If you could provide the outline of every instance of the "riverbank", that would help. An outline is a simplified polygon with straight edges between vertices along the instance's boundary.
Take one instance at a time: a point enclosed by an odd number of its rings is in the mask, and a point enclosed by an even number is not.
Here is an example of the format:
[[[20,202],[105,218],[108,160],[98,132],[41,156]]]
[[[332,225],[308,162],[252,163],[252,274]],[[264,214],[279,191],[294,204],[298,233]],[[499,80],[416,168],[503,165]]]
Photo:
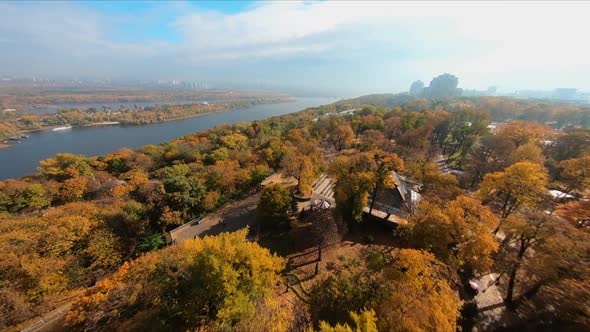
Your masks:
[[[63,110],[56,114],[25,114],[6,117],[0,121],[0,126],[5,132],[0,132],[0,136],[7,136],[8,132],[21,134],[26,133],[52,130],[59,127],[68,126],[75,128],[119,125],[130,126],[153,124],[182,120],[214,113],[234,110],[251,108],[257,105],[285,103],[295,101],[291,96],[281,98],[271,98],[265,99],[261,98],[209,104],[205,103],[173,104],[157,105],[131,109],[105,110],[98,112],[83,111],[79,109],[71,109]]]

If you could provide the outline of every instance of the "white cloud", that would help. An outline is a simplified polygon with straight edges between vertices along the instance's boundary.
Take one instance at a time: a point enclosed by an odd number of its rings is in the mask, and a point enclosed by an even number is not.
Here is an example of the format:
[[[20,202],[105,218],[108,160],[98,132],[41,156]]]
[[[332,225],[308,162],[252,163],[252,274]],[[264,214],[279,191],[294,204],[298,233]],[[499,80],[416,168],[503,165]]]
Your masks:
[[[587,60],[590,54],[590,47],[586,35],[590,29],[590,21],[586,17],[590,11],[590,3],[521,2],[517,3],[467,2],[357,2],[323,1],[319,2],[263,2],[238,14],[224,14],[186,5],[166,10],[178,17],[169,25],[181,35],[180,41],[156,40],[124,42],[115,40],[110,25],[114,22],[129,22],[140,25],[155,17],[156,10],[143,14],[145,18],[126,15],[109,17],[90,10],[79,4],[41,4],[22,6],[11,3],[0,3],[0,42],[13,48],[0,55],[0,67],[6,66],[8,57],[14,66],[19,58],[35,58],[39,69],[45,63],[59,62],[57,57],[63,57],[59,70],[76,70],[67,62],[72,57],[89,64],[104,59],[104,64],[135,63],[135,67],[121,65],[113,69],[132,74],[129,70],[140,68],[140,73],[189,72],[186,68],[206,68],[234,79],[231,68],[242,66],[259,66],[262,76],[283,78],[286,73],[297,72],[296,80],[303,81],[307,77],[314,77],[313,84],[353,86],[361,84],[369,88],[402,89],[414,79],[428,80],[441,72],[453,72],[459,76],[463,86],[482,88],[489,84],[517,87],[548,88],[559,86],[576,86],[590,89],[590,65]],[[31,54],[39,49],[48,50],[52,58],[45,60]]]

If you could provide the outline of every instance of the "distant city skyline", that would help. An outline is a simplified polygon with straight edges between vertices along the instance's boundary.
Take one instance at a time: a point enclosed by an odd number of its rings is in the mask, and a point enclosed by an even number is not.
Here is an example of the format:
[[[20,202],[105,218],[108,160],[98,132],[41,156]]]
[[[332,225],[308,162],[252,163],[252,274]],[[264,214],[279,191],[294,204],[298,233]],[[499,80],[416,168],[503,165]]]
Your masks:
[[[348,96],[376,93],[407,91],[412,81],[421,80],[427,85],[434,76],[447,72],[459,76],[459,88],[485,90],[489,86],[498,86],[499,91],[534,90],[550,91],[556,88],[575,88],[581,91],[590,91],[590,63],[586,60],[590,54],[590,44],[585,42],[590,23],[586,18],[590,3],[578,2],[520,2],[516,3],[468,2],[253,2],[249,1],[231,2],[157,2],[129,1],[125,2],[0,2],[3,18],[0,22],[0,69],[8,75],[51,77],[109,78],[115,81],[168,80],[213,82],[217,84],[249,87],[266,86],[289,90],[306,90]]]

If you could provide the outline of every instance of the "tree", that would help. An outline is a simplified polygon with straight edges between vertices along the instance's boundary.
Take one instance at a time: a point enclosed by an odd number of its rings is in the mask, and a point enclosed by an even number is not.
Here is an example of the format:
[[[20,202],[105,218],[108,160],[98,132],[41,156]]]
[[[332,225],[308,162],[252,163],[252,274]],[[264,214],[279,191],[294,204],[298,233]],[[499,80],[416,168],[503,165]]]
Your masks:
[[[509,123],[501,127],[497,135],[509,138],[517,147],[529,143],[539,143],[540,140],[550,138],[552,134],[551,128],[536,122],[517,120]]]
[[[319,262],[322,260],[322,248],[340,242],[343,236],[347,233],[347,229],[346,225],[341,218],[334,213],[335,211],[331,209],[318,209],[311,210],[304,219],[312,224],[313,234],[318,247]]]
[[[568,130],[562,135],[558,136],[550,147],[550,154],[556,161],[560,161],[574,158],[578,158],[590,153],[590,129],[583,129],[578,129]]]
[[[401,249],[396,256],[392,264],[385,267],[383,272],[386,291],[384,295],[374,308],[378,316],[377,326],[380,331],[456,331],[462,303],[456,291],[452,290],[446,280],[441,277],[444,270],[444,265],[437,261],[432,254],[422,251],[410,249]]]
[[[371,302],[380,296],[381,288],[381,277],[376,273],[364,273],[343,268],[330,275],[326,278],[315,283],[310,290],[310,297],[309,301],[311,320],[316,323],[323,321],[327,324],[336,324],[341,323],[351,325],[355,323],[349,313],[352,312],[358,312],[370,307]]]
[[[70,202],[82,199],[88,187],[88,181],[86,178],[79,176],[68,179],[61,183],[59,189],[59,193],[56,199],[66,202]]]
[[[563,217],[570,222],[575,226],[581,228],[586,229],[590,232],[590,198],[586,197],[585,199],[579,201],[571,202],[559,205],[556,210],[557,214]]]
[[[330,136],[330,140],[334,146],[338,151],[349,147],[354,141],[355,136],[353,130],[349,124],[345,123],[336,127],[332,132]]]
[[[290,217],[291,195],[288,189],[279,184],[274,184],[263,189],[257,208],[257,222],[261,225],[263,229],[279,229],[289,226]]]
[[[336,324],[335,326],[331,326],[327,323],[323,321],[320,322],[320,327],[319,332],[378,332],[376,323],[377,319],[374,310],[365,310],[360,313],[350,312],[350,317],[353,321],[354,330],[347,324]]]
[[[206,188],[198,178],[192,176],[190,177],[175,176],[163,178],[163,182],[164,188],[166,192],[166,199],[169,207],[174,210],[186,213],[190,218],[198,215],[200,211],[200,203],[206,191]]]
[[[495,203],[498,207],[501,213],[502,219],[507,217],[521,207],[533,208],[539,205],[546,193],[548,180],[547,172],[541,165],[529,162],[520,162],[506,168],[504,171],[491,173],[486,175],[478,190],[478,194],[482,199],[484,203]]]
[[[142,237],[138,246],[138,249],[143,252],[154,251],[158,250],[166,245],[166,243],[163,237],[160,233],[149,233],[151,234],[147,234]]]
[[[381,131],[371,129],[366,131],[363,135],[362,139],[361,148],[362,151],[369,151],[377,149],[387,150],[389,143],[384,136]]]
[[[316,168],[314,166],[311,157],[294,152],[286,156],[281,163],[283,170],[287,175],[295,177],[297,180],[297,193],[303,195],[310,195],[312,190],[311,186],[313,181],[317,175]]]
[[[272,295],[275,286],[280,279],[279,272],[284,268],[285,262],[257,244],[246,240],[247,229],[232,233],[224,233],[218,236],[189,241],[155,252],[145,254],[136,260],[125,264],[113,275],[99,282],[74,305],[66,317],[66,328],[80,330],[115,330],[121,328],[143,330],[196,330],[208,327],[217,330],[230,330],[240,322],[254,318],[258,311],[258,303],[265,303]]]
[[[248,144],[248,138],[245,136],[239,133],[233,133],[235,134],[226,135],[220,138],[224,146],[229,149],[238,150],[243,150],[247,148]]]
[[[565,186],[564,192],[568,194],[573,191],[581,191],[590,188],[590,156],[586,157],[576,158],[565,160],[559,163],[559,167],[563,169],[560,175]]]
[[[336,324],[352,326],[357,325],[354,318],[350,317],[349,312],[361,312],[367,310],[374,310],[377,318],[378,331],[409,331],[430,330],[455,331],[461,305],[458,295],[449,285],[443,276],[447,274],[446,267],[429,253],[411,249],[404,249],[391,253],[384,253],[383,264],[375,265],[373,269],[360,268],[358,262],[344,262],[344,266],[334,268],[335,272],[312,287],[309,300],[312,322],[326,321],[323,325]],[[367,257],[367,265],[371,258]]]
[[[409,219],[408,226],[410,233],[410,241],[419,248],[423,248],[432,252],[441,260],[470,274],[476,271],[480,273],[489,271],[493,264],[492,256],[499,247],[490,231],[498,226],[499,220],[489,208],[482,206],[478,200],[467,196],[460,196],[444,206],[427,202],[422,202],[415,216]]]
[[[496,135],[488,135],[480,138],[476,146],[469,151],[465,168],[471,179],[471,188],[483,180],[484,175],[488,173],[500,171],[511,164],[511,157],[516,147],[514,143],[507,137]]]
[[[525,161],[527,161],[541,165],[545,164],[545,157],[541,148],[540,148],[534,143],[530,142],[522,145],[517,148],[510,156],[511,163],[515,163]]]
[[[376,168],[374,155],[370,153],[360,153],[351,157],[341,156],[334,159],[330,165],[329,172],[335,179],[334,194],[336,205],[342,216],[347,221],[360,221],[362,216],[362,211],[366,207],[368,202],[369,192],[373,190],[377,180],[375,172]]]
[[[93,171],[86,158],[82,156],[68,153],[60,153],[51,158],[44,160],[40,162],[39,170],[45,177],[52,178],[59,180],[63,180],[76,177],[91,175]]]
[[[549,286],[561,280],[571,278],[584,280],[590,277],[589,261],[588,255],[590,235],[550,215],[540,212],[524,215],[513,215],[506,219],[502,228],[507,238],[503,241],[497,262],[499,270],[507,273],[508,277],[506,297],[506,301],[510,308],[514,308],[525,300],[533,298],[543,286]],[[520,297],[515,299],[516,290],[520,290]]]
[[[433,201],[438,200],[444,202],[452,200],[463,193],[463,191],[459,186],[459,182],[456,176],[449,174],[440,174],[437,164],[421,159],[412,163],[407,167],[406,172],[412,180],[414,180],[421,184],[419,192],[422,195]]]
[[[51,202],[50,192],[42,185],[37,183],[29,183],[17,180],[8,180],[6,181],[0,182],[0,211],[5,211],[13,213],[21,211],[25,209],[39,210],[49,206]]]
[[[369,210],[369,215],[372,212],[375,202],[378,190],[384,187],[393,187],[394,184],[391,172],[394,171],[402,171],[404,167],[404,164],[402,159],[398,157],[395,153],[391,153],[380,150],[375,150],[373,152],[376,163],[375,176],[376,182],[373,189],[372,198]]]
[[[539,329],[544,328],[564,329],[573,331],[580,330],[585,330],[590,324],[590,307],[584,301],[590,298],[590,281],[577,279],[563,279],[556,283],[541,288],[536,299],[527,302],[523,304],[524,308],[520,311],[534,324],[538,324]]]
[[[469,109],[462,109],[451,114],[449,121],[448,135],[444,139],[444,148],[443,153],[447,155],[447,162],[455,160],[462,161],[471,147],[480,137],[488,132],[487,126],[490,122],[489,114],[480,111],[476,111]]]

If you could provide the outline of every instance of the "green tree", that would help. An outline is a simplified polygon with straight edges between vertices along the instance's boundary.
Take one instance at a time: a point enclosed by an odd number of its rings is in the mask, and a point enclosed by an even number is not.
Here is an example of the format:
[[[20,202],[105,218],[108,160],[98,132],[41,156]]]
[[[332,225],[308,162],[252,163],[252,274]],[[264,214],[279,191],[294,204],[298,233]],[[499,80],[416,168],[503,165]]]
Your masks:
[[[277,229],[287,227],[289,226],[290,217],[291,195],[288,189],[283,186],[278,184],[274,184],[263,189],[257,208],[257,221],[263,229]]]
[[[335,178],[336,182],[334,188],[334,196],[337,208],[346,221],[361,221],[363,209],[367,206],[369,194],[374,188],[377,181],[375,170],[376,170],[374,155],[370,153],[361,153],[350,157],[346,156],[341,156],[334,159],[329,167],[329,174]]]

